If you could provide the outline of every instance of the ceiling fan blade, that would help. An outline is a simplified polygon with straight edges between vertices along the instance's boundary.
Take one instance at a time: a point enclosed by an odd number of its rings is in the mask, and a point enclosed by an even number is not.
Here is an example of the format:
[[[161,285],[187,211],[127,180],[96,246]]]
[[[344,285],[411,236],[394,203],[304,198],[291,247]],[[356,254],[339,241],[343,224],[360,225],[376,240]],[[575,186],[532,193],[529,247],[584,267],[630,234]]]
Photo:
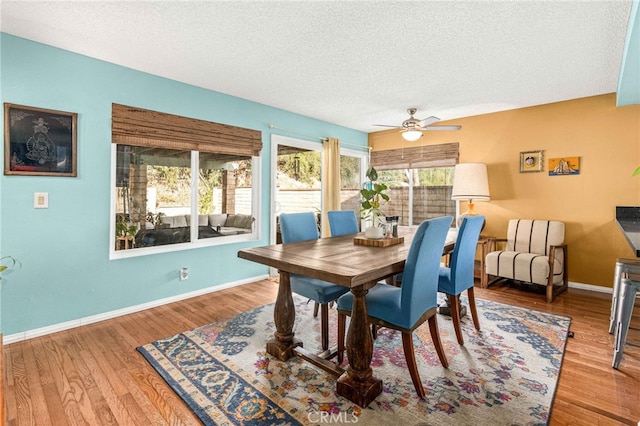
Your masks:
[[[396,125],[391,125],[377,124],[373,124],[373,126],[386,127],[395,128],[399,127]]]
[[[419,121],[417,124],[420,127],[425,127],[438,121],[440,121],[439,117],[431,116]]]
[[[424,127],[420,130],[449,130],[447,131],[454,130],[460,130],[462,126],[458,125],[437,125],[433,126]]]

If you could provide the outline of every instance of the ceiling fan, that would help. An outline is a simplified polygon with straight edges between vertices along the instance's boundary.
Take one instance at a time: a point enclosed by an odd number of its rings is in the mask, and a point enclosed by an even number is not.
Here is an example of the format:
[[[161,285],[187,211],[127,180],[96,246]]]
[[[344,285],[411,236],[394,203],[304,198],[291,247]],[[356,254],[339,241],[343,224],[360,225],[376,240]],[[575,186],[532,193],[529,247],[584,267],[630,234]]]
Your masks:
[[[406,110],[409,113],[410,117],[402,122],[401,129],[403,138],[408,141],[415,141],[421,137],[422,137],[422,130],[458,130],[462,127],[458,125],[432,125],[441,120],[435,116],[431,116],[421,120],[413,117],[417,110],[416,108],[410,108]],[[390,127],[399,127],[397,126],[376,124],[375,126]]]

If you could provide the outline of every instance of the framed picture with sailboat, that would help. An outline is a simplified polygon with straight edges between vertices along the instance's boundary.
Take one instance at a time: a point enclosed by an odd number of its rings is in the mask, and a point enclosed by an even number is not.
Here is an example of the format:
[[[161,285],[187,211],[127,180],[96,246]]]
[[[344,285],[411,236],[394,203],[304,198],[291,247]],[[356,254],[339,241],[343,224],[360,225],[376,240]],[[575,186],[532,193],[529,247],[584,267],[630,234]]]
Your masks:
[[[559,158],[549,158],[549,176],[574,175],[580,174],[580,157],[563,157]]]

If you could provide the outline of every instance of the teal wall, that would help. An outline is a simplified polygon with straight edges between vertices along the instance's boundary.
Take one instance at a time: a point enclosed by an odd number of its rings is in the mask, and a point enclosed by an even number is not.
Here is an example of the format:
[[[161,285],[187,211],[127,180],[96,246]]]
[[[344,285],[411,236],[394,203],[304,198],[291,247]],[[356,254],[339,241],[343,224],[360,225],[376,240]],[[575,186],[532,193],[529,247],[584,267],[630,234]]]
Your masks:
[[[21,261],[22,267],[2,280],[2,331],[6,336],[206,288],[266,274],[268,268],[236,258],[238,249],[268,243],[270,149],[271,123],[313,135],[336,137],[352,144],[367,145],[367,134],[263,105],[151,75],[5,34],[0,32],[0,97],[3,102],[78,113],[78,177],[0,176],[0,247],[4,255],[10,254]],[[263,134],[261,207],[262,233],[261,241],[195,249],[109,261],[111,103],[130,105],[200,119],[259,130]],[[49,192],[49,209],[33,209],[34,192]],[[188,265],[190,272],[189,281],[179,281],[177,270]]]

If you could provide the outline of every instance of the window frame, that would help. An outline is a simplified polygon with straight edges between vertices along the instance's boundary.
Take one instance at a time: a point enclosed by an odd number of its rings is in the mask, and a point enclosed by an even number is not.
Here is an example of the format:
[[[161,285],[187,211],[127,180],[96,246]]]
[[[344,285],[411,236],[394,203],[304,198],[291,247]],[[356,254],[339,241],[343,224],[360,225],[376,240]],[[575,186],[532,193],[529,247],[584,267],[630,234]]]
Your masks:
[[[198,239],[198,220],[190,222],[190,242],[148,247],[143,247],[125,250],[116,250],[115,223],[117,190],[116,186],[117,164],[117,143],[111,143],[111,150],[110,208],[109,215],[110,229],[109,246],[109,260],[128,258],[201,248],[231,244],[242,242],[259,240],[261,224],[260,215],[260,197],[262,185],[261,178],[261,161],[259,156],[251,156],[252,170],[252,215],[254,219],[251,233],[223,236],[212,238]],[[191,217],[198,217],[199,151],[191,150]]]
[[[434,166],[407,168],[402,167],[394,168],[392,167],[384,168],[379,172],[379,176],[384,174],[385,172],[398,171],[402,173],[407,178],[407,197],[406,201],[408,226],[416,226],[420,223],[414,223],[415,198],[414,189],[415,189],[414,180],[414,171],[418,171],[429,168],[449,168],[453,169],[454,166],[448,165],[438,165]],[[459,201],[456,200],[454,209],[456,218],[459,216]],[[451,225],[457,227],[457,222]],[[405,204],[405,200],[403,200],[403,204]]]

